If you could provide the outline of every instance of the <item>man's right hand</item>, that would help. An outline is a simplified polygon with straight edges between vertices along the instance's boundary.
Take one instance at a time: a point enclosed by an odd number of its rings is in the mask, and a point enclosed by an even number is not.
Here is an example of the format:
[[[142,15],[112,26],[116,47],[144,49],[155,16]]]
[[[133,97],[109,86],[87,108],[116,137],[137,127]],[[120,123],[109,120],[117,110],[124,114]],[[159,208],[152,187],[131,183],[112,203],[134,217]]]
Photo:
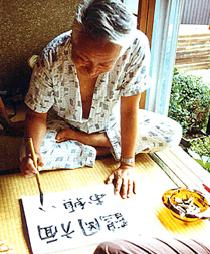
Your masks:
[[[28,156],[27,156],[23,158],[20,164],[20,169],[22,174],[27,177],[28,175],[28,177],[38,173],[38,169],[35,166],[33,162],[32,157]],[[43,166],[44,165],[43,162],[42,158],[40,154],[36,154],[37,158],[37,162],[38,168]]]

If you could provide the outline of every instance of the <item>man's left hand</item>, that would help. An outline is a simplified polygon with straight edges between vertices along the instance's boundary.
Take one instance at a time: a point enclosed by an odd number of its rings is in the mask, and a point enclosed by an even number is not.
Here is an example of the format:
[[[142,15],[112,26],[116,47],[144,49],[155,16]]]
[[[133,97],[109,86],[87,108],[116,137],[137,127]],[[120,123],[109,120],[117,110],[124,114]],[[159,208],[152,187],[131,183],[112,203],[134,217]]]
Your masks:
[[[134,194],[136,194],[136,177],[135,168],[134,166],[122,165],[110,175],[106,182],[108,184],[113,183],[115,188],[115,192],[120,194],[122,198],[129,198]]]

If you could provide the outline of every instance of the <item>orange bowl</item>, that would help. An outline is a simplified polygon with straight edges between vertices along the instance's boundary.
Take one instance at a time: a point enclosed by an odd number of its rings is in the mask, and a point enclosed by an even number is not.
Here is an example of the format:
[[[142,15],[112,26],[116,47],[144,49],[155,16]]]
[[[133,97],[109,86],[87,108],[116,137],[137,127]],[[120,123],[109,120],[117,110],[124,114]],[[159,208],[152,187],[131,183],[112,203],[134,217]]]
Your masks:
[[[210,219],[210,212],[209,205],[207,200],[202,193],[196,190],[185,188],[178,188],[174,189],[171,189],[165,192],[162,197],[162,200],[164,204],[170,211],[173,216],[183,221],[192,222],[192,221],[196,221],[202,219]]]

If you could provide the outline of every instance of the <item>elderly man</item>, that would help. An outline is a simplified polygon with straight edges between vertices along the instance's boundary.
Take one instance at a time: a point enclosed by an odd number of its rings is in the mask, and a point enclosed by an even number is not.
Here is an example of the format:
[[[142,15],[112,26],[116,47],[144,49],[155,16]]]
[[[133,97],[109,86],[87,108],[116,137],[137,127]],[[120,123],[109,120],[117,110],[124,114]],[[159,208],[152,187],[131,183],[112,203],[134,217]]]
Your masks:
[[[132,16],[120,0],[88,0],[82,2],[78,7],[73,25],[72,30],[57,37],[45,48],[39,60],[34,67],[29,89],[24,102],[28,107],[25,132],[26,137],[32,137],[37,157],[38,166],[48,168],[74,168],[93,165],[96,155],[112,154],[120,162],[120,166],[111,175],[107,182],[114,182],[116,190],[124,199],[136,192],[135,171],[135,154],[142,152],[153,152],[161,149],[174,142],[178,144],[181,136],[181,128],[175,121],[153,113],[139,110],[140,95],[148,86],[149,59],[150,55],[148,39],[143,33],[135,29]],[[25,175],[36,174],[37,170],[33,164],[30,154],[22,153],[20,168]]]

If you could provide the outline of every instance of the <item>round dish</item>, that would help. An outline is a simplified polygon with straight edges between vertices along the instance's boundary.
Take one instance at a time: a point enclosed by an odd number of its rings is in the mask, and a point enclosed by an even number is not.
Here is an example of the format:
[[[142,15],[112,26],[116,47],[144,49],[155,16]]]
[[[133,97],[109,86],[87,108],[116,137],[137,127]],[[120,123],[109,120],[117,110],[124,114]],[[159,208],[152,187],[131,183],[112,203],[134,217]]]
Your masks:
[[[170,211],[173,216],[183,221],[191,222],[194,221],[201,219],[210,219],[210,211],[208,216],[206,216],[205,217],[207,209],[209,209],[209,205],[207,200],[202,193],[196,190],[192,190],[185,188],[178,188],[176,189],[172,189],[165,192],[162,197],[162,200],[164,204]],[[205,215],[204,214],[205,211]]]

